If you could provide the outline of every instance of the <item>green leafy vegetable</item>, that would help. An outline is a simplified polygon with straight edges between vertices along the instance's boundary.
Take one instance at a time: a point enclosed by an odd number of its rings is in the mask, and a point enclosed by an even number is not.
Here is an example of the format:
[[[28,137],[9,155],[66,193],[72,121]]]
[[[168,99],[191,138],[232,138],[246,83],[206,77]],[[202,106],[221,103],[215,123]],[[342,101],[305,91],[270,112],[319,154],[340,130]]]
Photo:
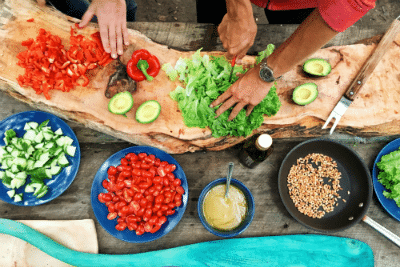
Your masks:
[[[382,171],[378,175],[378,181],[389,191],[383,191],[384,196],[389,199],[393,199],[396,203],[399,208],[400,206],[400,147],[399,149],[390,153],[386,155],[382,156],[381,160],[377,163],[377,167]]]
[[[223,113],[216,120],[215,115],[215,111],[219,107],[209,108],[210,104],[231,86],[231,84],[238,80],[238,76],[234,75],[231,82],[229,80],[230,72],[232,67],[229,61],[225,57],[221,56],[206,55],[200,56],[201,48],[193,54],[191,58],[181,58],[177,61],[172,71],[171,66],[162,66],[172,81],[177,76],[182,83],[182,86],[178,86],[174,91],[170,92],[170,97],[178,102],[179,109],[181,110],[184,122],[189,127],[198,127],[203,128],[208,127],[211,129],[213,137],[218,137],[230,135],[237,136],[246,136],[252,133],[253,130],[261,126],[264,120],[264,115],[271,116],[275,115],[278,111],[281,105],[275,86],[272,87],[264,100],[257,105],[249,116],[246,116],[246,110],[241,110],[234,120],[228,122],[227,120],[232,108]],[[267,49],[259,54],[260,61],[271,54],[274,48],[274,45],[268,45]],[[244,73],[248,71],[241,66],[235,64],[234,69],[234,73]]]
[[[262,60],[270,55],[274,51],[275,47],[275,45],[271,44],[269,44],[265,50],[258,53],[258,56],[256,58],[256,64],[259,64]]]

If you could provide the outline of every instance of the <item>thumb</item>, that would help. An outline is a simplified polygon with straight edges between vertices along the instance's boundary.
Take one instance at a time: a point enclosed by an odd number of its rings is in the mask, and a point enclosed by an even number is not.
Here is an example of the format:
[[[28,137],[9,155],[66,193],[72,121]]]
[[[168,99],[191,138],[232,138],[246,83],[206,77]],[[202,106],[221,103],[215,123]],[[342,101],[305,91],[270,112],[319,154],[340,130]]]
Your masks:
[[[86,11],[82,17],[82,19],[79,25],[80,28],[86,27],[91,20],[95,14],[95,9],[93,5],[90,5],[87,11]]]

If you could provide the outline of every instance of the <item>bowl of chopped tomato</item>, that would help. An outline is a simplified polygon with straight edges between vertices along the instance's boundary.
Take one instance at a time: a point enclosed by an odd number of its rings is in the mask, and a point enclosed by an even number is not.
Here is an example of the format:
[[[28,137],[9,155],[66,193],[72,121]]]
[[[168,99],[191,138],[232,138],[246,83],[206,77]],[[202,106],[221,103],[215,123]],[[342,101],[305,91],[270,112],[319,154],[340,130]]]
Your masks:
[[[111,235],[126,242],[141,243],[155,240],[165,235],[173,229],[181,219],[186,209],[188,198],[188,186],[185,174],[178,162],[166,152],[149,146],[134,146],[119,151],[106,160],[99,169],[94,178],[91,191],[91,202],[94,213],[101,226]]]

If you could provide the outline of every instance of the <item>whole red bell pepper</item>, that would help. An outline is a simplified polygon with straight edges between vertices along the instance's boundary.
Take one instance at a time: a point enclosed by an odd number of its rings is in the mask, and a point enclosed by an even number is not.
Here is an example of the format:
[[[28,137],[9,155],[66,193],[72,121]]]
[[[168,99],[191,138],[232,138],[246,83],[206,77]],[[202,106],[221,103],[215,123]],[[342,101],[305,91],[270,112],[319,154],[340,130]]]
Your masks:
[[[127,72],[130,77],[137,82],[145,80],[145,79],[149,81],[153,80],[153,78],[157,76],[161,67],[158,58],[145,49],[141,49],[135,51],[132,55],[131,59],[127,62]]]

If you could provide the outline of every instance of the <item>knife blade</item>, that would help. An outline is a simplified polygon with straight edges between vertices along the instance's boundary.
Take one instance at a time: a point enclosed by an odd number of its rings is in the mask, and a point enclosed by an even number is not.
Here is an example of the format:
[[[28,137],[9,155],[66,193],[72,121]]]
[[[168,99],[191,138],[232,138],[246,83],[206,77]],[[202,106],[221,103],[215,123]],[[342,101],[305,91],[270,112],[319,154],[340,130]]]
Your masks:
[[[236,57],[238,56],[234,56],[231,62],[231,68],[232,66],[229,79],[229,82],[231,82],[233,74],[234,67],[236,62]]]
[[[398,16],[392,23],[371,55],[364,64],[355,78],[350,85],[345,93],[341,98],[330,114],[322,129],[326,128],[332,119],[336,119],[330,131],[331,135],[344,114],[353,101],[376,67],[383,56],[395,39],[400,32],[400,16]]]

